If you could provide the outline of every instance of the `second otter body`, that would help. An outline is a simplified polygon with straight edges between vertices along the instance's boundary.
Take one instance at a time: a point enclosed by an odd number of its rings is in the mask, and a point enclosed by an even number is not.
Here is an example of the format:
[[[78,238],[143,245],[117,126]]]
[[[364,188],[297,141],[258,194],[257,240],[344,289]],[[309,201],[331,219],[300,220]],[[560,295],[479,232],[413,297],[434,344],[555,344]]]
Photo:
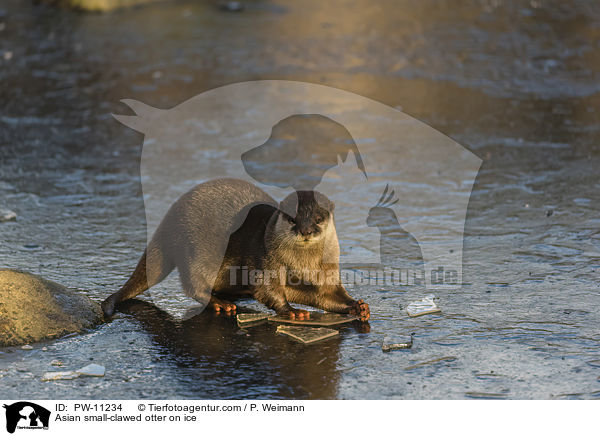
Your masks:
[[[289,303],[299,303],[334,312],[355,314],[365,321],[369,318],[369,309],[366,303],[352,299],[341,284],[339,270],[339,245],[333,219],[334,204],[317,191],[300,191],[292,193],[278,205],[269,195],[251,183],[235,179],[218,179],[198,185],[178,199],[167,212],[132,275],[122,288],[103,302],[102,306],[106,315],[112,315],[116,304],[140,294],[163,279],[176,267],[179,272],[183,289],[187,295],[216,310],[235,311],[235,305],[226,300],[250,295],[279,314],[295,318],[304,318],[309,316],[307,311],[295,309]]]

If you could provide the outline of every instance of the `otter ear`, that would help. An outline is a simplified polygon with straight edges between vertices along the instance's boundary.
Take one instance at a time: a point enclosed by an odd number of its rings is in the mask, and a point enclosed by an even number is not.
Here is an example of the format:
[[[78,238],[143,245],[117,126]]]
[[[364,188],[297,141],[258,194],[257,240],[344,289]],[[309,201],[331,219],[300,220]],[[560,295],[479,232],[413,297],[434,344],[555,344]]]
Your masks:
[[[330,203],[330,212],[333,212],[335,208],[335,204],[332,200]]]

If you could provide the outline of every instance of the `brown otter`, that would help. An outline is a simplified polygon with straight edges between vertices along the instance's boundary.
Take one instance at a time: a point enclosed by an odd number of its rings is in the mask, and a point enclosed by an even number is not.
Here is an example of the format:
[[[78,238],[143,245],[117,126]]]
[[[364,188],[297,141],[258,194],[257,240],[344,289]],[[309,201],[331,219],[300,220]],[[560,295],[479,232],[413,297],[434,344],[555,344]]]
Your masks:
[[[237,307],[230,300],[245,296],[251,296],[279,314],[301,319],[309,316],[308,311],[292,308],[289,303],[299,303],[334,312],[356,314],[363,322],[370,318],[369,307],[363,300],[353,300],[341,284],[339,270],[339,246],[333,218],[334,204],[324,195],[315,191],[300,191],[292,193],[278,205],[267,193],[250,183],[235,179],[218,179],[198,185],[178,199],[167,212],[132,275],[122,288],[104,301],[101,306],[107,316],[113,315],[116,304],[140,294],[161,281],[177,266],[185,293],[200,302],[205,303],[214,310],[233,313]]]

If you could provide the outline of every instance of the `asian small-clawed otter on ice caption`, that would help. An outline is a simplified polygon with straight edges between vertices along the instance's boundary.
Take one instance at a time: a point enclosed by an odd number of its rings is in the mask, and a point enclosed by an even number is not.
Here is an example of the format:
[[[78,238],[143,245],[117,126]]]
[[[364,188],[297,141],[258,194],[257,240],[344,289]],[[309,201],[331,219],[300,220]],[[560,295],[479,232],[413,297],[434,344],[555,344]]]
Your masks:
[[[244,296],[251,296],[279,314],[298,319],[309,318],[308,311],[293,308],[289,303],[299,303],[332,312],[353,314],[366,322],[370,316],[369,306],[362,300],[357,301],[351,298],[341,283],[339,269],[339,245],[333,217],[334,204],[324,195],[315,191],[295,191],[278,204],[267,193],[250,183],[236,179],[218,179],[198,185],[179,198],[171,207],[156,231],[132,275],[122,288],[104,301],[102,307],[106,316],[111,316],[119,302],[135,297],[162,280],[177,267],[185,294],[205,304],[210,294],[208,306],[217,311],[233,312],[237,307],[229,301]],[[221,262],[219,258],[219,246],[225,252]],[[248,273],[252,274],[253,280],[248,280]]]

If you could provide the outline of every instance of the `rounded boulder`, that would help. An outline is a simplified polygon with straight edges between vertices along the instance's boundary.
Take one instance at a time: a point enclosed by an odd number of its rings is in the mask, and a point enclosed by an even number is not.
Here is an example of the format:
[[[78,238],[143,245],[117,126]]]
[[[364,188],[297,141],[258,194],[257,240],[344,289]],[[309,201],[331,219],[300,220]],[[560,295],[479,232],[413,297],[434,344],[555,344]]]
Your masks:
[[[44,340],[57,338],[72,333],[80,333],[103,322],[103,315],[100,305],[83,294],[70,290],[59,284],[22,271],[6,269],[0,269],[0,347],[20,345]]]

